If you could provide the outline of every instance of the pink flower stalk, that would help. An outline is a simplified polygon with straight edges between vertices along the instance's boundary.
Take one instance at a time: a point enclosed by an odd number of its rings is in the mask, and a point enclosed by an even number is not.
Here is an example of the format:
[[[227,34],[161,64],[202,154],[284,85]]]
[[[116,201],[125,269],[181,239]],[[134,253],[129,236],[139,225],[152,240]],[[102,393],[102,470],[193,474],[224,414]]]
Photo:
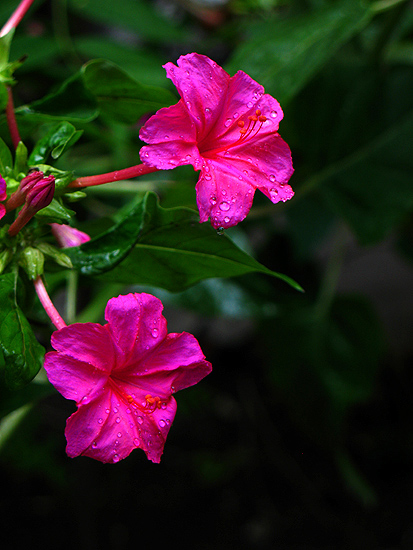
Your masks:
[[[142,162],[160,169],[170,169],[180,165],[192,164],[201,173],[196,187],[197,199],[201,223],[210,219],[214,228],[234,226],[246,217],[251,207],[255,190],[259,189],[274,203],[292,198],[293,190],[287,183],[293,172],[291,154],[288,146],[277,132],[283,113],[279,104],[274,98],[264,92],[264,88],[241,70],[231,77],[209,57],[193,53],[178,58],[177,66],[171,63],[164,65],[168,76],[176,86],[181,97],[177,104],[160,110],[148,120],[140,132],[140,138],[150,145],[142,147],[140,154]]]
[[[1,175],[0,176],[0,201],[4,201],[7,197],[7,185],[5,181]],[[6,212],[6,207],[2,204],[0,204],[0,219],[4,216]]]
[[[196,339],[188,333],[167,333],[166,320],[161,313],[163,308],[161,301],[150,294],[135,294],[109,299],[105,313],[107,324],[103,326],[96,323],[74,324],[55,332],[52,336],[52,345],[55,350],[46,354],[44,366],[50,381],[65,398],[76,401],[78,409],[67,421],[65,433],[67,441],[66,453],[71,457],[82,455],[107,463],[115,463],[129,455],[134,448],[141,448],[152,462],[160,462],[166,438],[176,413],[176,403],[172,393],[195,384],[211,372],[211,365],[205,358]]]
[[[49,205],[53,198],[55,190],[55,180],[54,176],[44,176],[42,172],[38,172],[36,176],[32,174],[23,179],[18,189],[10,198],[6,206],[9,211],[10,203],[19,202],[21,196],[25,197],[25,202],[16,219],[10,227],[8,231],[10,236],[16,235],[31,219],[37,212]],[[33,179],[29,181],[24,181],[33,176]]]
[[[52,230],[52,232],[58,243],[62,248],[72,247],[79,246],[84,243],[90,241],[90,236],[83,232],[66,224],[51,223],[50,225]]]

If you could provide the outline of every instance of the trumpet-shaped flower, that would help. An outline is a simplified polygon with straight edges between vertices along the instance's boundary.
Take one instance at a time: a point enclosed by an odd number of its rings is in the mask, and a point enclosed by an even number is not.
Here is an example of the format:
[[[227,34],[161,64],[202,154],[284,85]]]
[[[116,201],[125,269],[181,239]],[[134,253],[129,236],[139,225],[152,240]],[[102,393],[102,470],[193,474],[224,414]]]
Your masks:
[[[294,192],[287,183],[293,172],[291,154],[288,146],[278,134],[278,127],[283,115],[280,105],[274,98],[264,92],[264,88],[245,73],[239,70],[232,78],[218,65],[208,57],[193,53],[178,58],[177,66],[169,62],[164,66],[168,76],[177,88],[181,98],[177,104],[160,110],[148,120],[140,132],[140,138],[149,145],[142,147],[140,155],[143,162],[159,169],[170,169],[180,165],[190,164],[201,173],[196,187],[197,199],[201,223],[210,218],[213,226],[226,228],[235,225],[246,217],[251,207],[255,190],[259,189],[274,203],[290,199]]]
[[[76,401],[78,410],[69,417],[66,425],[67,453],[70,457],[84,455],[108,463],[115,463],[129,455],[134,448],[142,448],[153,463],[160,461],[167,435],[175,416],[176,404],[173,393],[197,383],[211,371],[211,365],[205,358],[196,339],[188,333],[167,333],[166,319],[162,315],[163,304],[152,295],[134,293],[109,300],[105,313],[107,323],[103,326],[96,323],[74,324],[56,331],[52,336],[52,345],[55,350],[46,354],[44,366],[50,381],[65,398]]]

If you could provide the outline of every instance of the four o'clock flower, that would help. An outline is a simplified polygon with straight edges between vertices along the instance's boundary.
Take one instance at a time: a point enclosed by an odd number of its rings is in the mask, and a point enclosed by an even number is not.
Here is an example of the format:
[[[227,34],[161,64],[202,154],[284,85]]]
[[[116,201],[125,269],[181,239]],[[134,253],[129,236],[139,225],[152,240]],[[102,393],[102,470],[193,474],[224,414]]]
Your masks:
[[[0,201],[4,201],[6,199],[7,195],[7,186],[5,181],[0,174]],[[4,205],[0,203],[0,219],[5,215],[6,211],[6,209]]]
[[[245,73],[239,70],[232,78],[218,65],[206,56],[193,53],[179,57],[177,64],[168,63],[164,66],[168,76],[176,86],[181,97],[177,104],[160,110],[148,120],[140,132],[140,138],[149,145],[142,147],[140,154],[142,162],[159,169],[170,169],[180,165],[192,164],[201,173],[196,187],[197,199],[201,223],[210,218],[213,226],[227,228],[236,224],[245,218],[251,207],[255,190],[259,189],[274,203],[290,199],[294,192],[287,183],[293,172],[290,150],[278,133],[279,122],[284,115],[279,104],[273,97],[264,93],[264,88]]]
[[[162,315],[163,304],[152,295],[134,293],[109,300],[105,313],[107,324],[103,326],[96,323],[74,324],[53,333],[51,342],[55,350],[46,354],[44,366],[50,381],[64,397],[76,401],[78,409],[68,420],[66,425],[67,453],[70,457],[85,455],[107,463],[114,463],[126,457],[135,448],[142,448],[153,463],[160,461],[167,435],[175,416],[176,402],[172,393],[195,384],[211,372],[211,365],[205,358],[196,339],[188,333],[167,333],[166,319]]]

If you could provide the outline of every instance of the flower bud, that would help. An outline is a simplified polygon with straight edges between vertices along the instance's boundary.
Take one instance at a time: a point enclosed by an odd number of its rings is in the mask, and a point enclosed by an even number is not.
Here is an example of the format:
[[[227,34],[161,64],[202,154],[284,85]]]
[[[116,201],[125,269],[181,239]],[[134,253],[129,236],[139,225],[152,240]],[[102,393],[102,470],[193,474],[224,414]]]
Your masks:
[[[79,230],[68,225],[64,224],[51,223],[50,225],[52,230],[52,232],[58,243],[62,248],[78,246],[90,240],[90,236],[83,232]]]
[[[42,172],[32,173],[22,180],[19,189],[16,193],[20,191],[25,197],[25,203],[14,222],[10,227],[8,232],[10,236],[16,235],[30,220],[38,211],[49,205],[53,198],[55,189],[55,180],[54,176],[44,176]],[[13,197],[12,195],[7,205],[9,210],[9,204]],[[41,175],[40,180],[38,175]]]

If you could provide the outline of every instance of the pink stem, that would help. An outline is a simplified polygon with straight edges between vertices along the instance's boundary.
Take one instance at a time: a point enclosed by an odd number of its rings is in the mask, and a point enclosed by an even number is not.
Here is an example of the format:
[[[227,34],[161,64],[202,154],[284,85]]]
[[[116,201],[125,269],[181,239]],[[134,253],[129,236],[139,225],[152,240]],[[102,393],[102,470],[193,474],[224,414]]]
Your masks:
[[[3,27],[0,32],[0,37],[5,36],[12,28],[16,28],[30,7],[34,0],[23,0],[19,5],[6,23]]]
[[[78,178],[69,183],[68,188],[80,188],[108,183],[132,178],[158,171],[159,169],[144,164],[141,164],[128,168],[108,173],[93,176],[89,176]]]
[[[42,279],[39,275],[34,282],[35,289],[40,301],[51,321],[55,326],[59,330],[67,326],[65,322],[60,315],[53,304],[48,294]]]
[[[6,118],[14,148],[17,149],[18,144],[21,140],[15,116],[13,99],[11,87],[7,86],[8,98],[8,102],[6,108]]]

